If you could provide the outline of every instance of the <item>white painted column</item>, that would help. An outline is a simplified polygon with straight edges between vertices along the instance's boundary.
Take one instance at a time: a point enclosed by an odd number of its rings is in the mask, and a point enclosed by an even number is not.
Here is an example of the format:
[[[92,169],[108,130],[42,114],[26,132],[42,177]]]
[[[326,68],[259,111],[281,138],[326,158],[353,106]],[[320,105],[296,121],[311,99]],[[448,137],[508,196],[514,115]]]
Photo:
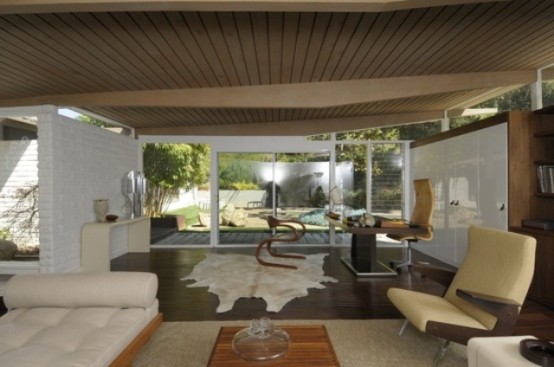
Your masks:
[[[531,91],[531,110],[538,110],[542,108],[543,107],[542,98],[542,70],[538,68],[537,73],[537,77],[535,82],[530,85]]]

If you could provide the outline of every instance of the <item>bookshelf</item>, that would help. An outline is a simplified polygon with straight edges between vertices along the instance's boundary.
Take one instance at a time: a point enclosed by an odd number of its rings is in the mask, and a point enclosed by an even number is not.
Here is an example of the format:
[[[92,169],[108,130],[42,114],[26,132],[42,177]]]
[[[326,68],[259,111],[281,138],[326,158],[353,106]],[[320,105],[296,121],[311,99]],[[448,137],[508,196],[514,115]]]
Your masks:
[[[537,239],[535,272],[533,281],[528,297],[547,306],[554,308],[554,288],[549,283],[554,277],[554,267],[550,265],[554,260],[554,231],[530,227],[521,225],[524,220],[550,221],[554,222],[554,193],[541,191],[538,173],[538,168],[542,166],[554,166],[554,110],[550,108],[522,115],[522,120],[514,134],[509,135],[517,142],[514,149],[510,149],[509,155],[513,165],[509,182],[510,190],[513,190],[513,196],[510,200],[511,204],[509,222],[511,231],[529,235]]]

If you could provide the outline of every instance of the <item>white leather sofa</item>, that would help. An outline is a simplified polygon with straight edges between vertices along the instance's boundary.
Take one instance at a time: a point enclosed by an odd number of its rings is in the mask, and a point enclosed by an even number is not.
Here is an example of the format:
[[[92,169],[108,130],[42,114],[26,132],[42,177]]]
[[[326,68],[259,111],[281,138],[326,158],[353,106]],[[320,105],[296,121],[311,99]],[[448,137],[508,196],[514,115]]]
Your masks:
[[[17,275],[9,280],[4,291],[4,302],[9,311],[0,318],[0,366],[36,367],[47,366],[57,367],[70,366],[130,366],[134,355],[161,323],[162,317],[158,310],[158,301],[156,297],[158,282],[157,276],[151,273],[129,272],[105,272],[95,273],[33,274]]]

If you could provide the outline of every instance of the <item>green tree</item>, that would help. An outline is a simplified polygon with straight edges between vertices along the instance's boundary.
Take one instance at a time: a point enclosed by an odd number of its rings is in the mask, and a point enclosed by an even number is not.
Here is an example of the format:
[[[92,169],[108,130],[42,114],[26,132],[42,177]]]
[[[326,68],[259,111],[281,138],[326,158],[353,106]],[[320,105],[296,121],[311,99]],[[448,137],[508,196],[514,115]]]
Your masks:
[[[430,121],[432,122],[417,123],[399,126],[397,127],[399,134],[399,140],[415,140],[430,136],[437,134],[441,132],[441,121]]]
[[[255,173],[256,170],[254,166],[255,161],[233,160],[228,162],[225,166],[221,167],[219,175],[219,183],[220,189],[235,189],[234,185],[238,183],[251,184],[257,184],[257,179]]]
[[[243,190],[259,188],[260,180],[257,173],[258,169],[258,164],[262,162],[272,162],[272,154],[262,153],[223,153],[218,156],[219,168],[219,188],[229,190]]]
[[[337,134],[336,158],[337,162],[345,162],[352,161],[354,168],[354,187],[352,192],[344,198],[347,205],[354,207],[361,208],[366,206],[366,186],[367,160],[368,154],[366,141],[391,141],[399,139],[399,129],[395,127],[393,128],[373,128],[364,130],[345,132]],[[374,181],[381,179],[383,175],[383,168],[380,164],[380,157],[390,154],[390,150],[395,148],[385,144],[371,145],[371,156],[376,159],[372,159],[371,175]],[[341,141],[360,142],[360,144],[341,144]]]
[[[179,193],[179,189],[189,189],[196,185],[204,184],[207,181],[209,169],[208,165],[209,149],[208,145],[204,144],[175,144],[147,143],[143,145],[143,168],[145,177],[148,179],[149,184],[145,207],[146,215],[152,217],[156,217],[160,216],[166,207]]]
[[[550,106],[554,106],[554,81],[543,82],[543,106],[546,107]]]
[[[105,122],[94,118],[89,116],[84,115],[80,115],[76,118],[79,120],[85,123],[104,128],[110,126],[110,125]]]
[[[527,111],[531,110],[531,89],[529,85],[526,85],[475,106],[475,108],[497,108],[499,113],[507,111]],[[491,115],[473,115],[475,116],[461,117],[451,119],[450,127],[453,128],[459,127],[483,119]],[[545,107],[554,103],[554,82],[545,82],[542,87],[543,103]]]

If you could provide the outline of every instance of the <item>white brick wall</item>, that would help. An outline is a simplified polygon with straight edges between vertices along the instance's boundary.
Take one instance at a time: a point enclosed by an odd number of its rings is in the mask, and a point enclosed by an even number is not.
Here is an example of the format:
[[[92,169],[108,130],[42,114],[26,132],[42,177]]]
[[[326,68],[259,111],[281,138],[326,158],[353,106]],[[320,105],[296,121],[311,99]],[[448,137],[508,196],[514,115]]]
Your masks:
[[[94,220],[93,199],[108,198],[110,207],[109,213],[120,215],[125,198],[121,192],[121,180],[129,170],[135,170],[139,168],[138,154],[139,144],[134,138],[116,134],[94,126],[81,123],[59,115],[54,110],[40,114],[38,123],[40,241],[40,264],[41,272],[59,272],[76,270],[80,267],[81,241],[81,229],[83,224]],[[111,248],[111,258],[126,252],[126,235],[115,233],[112,237],[114,241]]]

